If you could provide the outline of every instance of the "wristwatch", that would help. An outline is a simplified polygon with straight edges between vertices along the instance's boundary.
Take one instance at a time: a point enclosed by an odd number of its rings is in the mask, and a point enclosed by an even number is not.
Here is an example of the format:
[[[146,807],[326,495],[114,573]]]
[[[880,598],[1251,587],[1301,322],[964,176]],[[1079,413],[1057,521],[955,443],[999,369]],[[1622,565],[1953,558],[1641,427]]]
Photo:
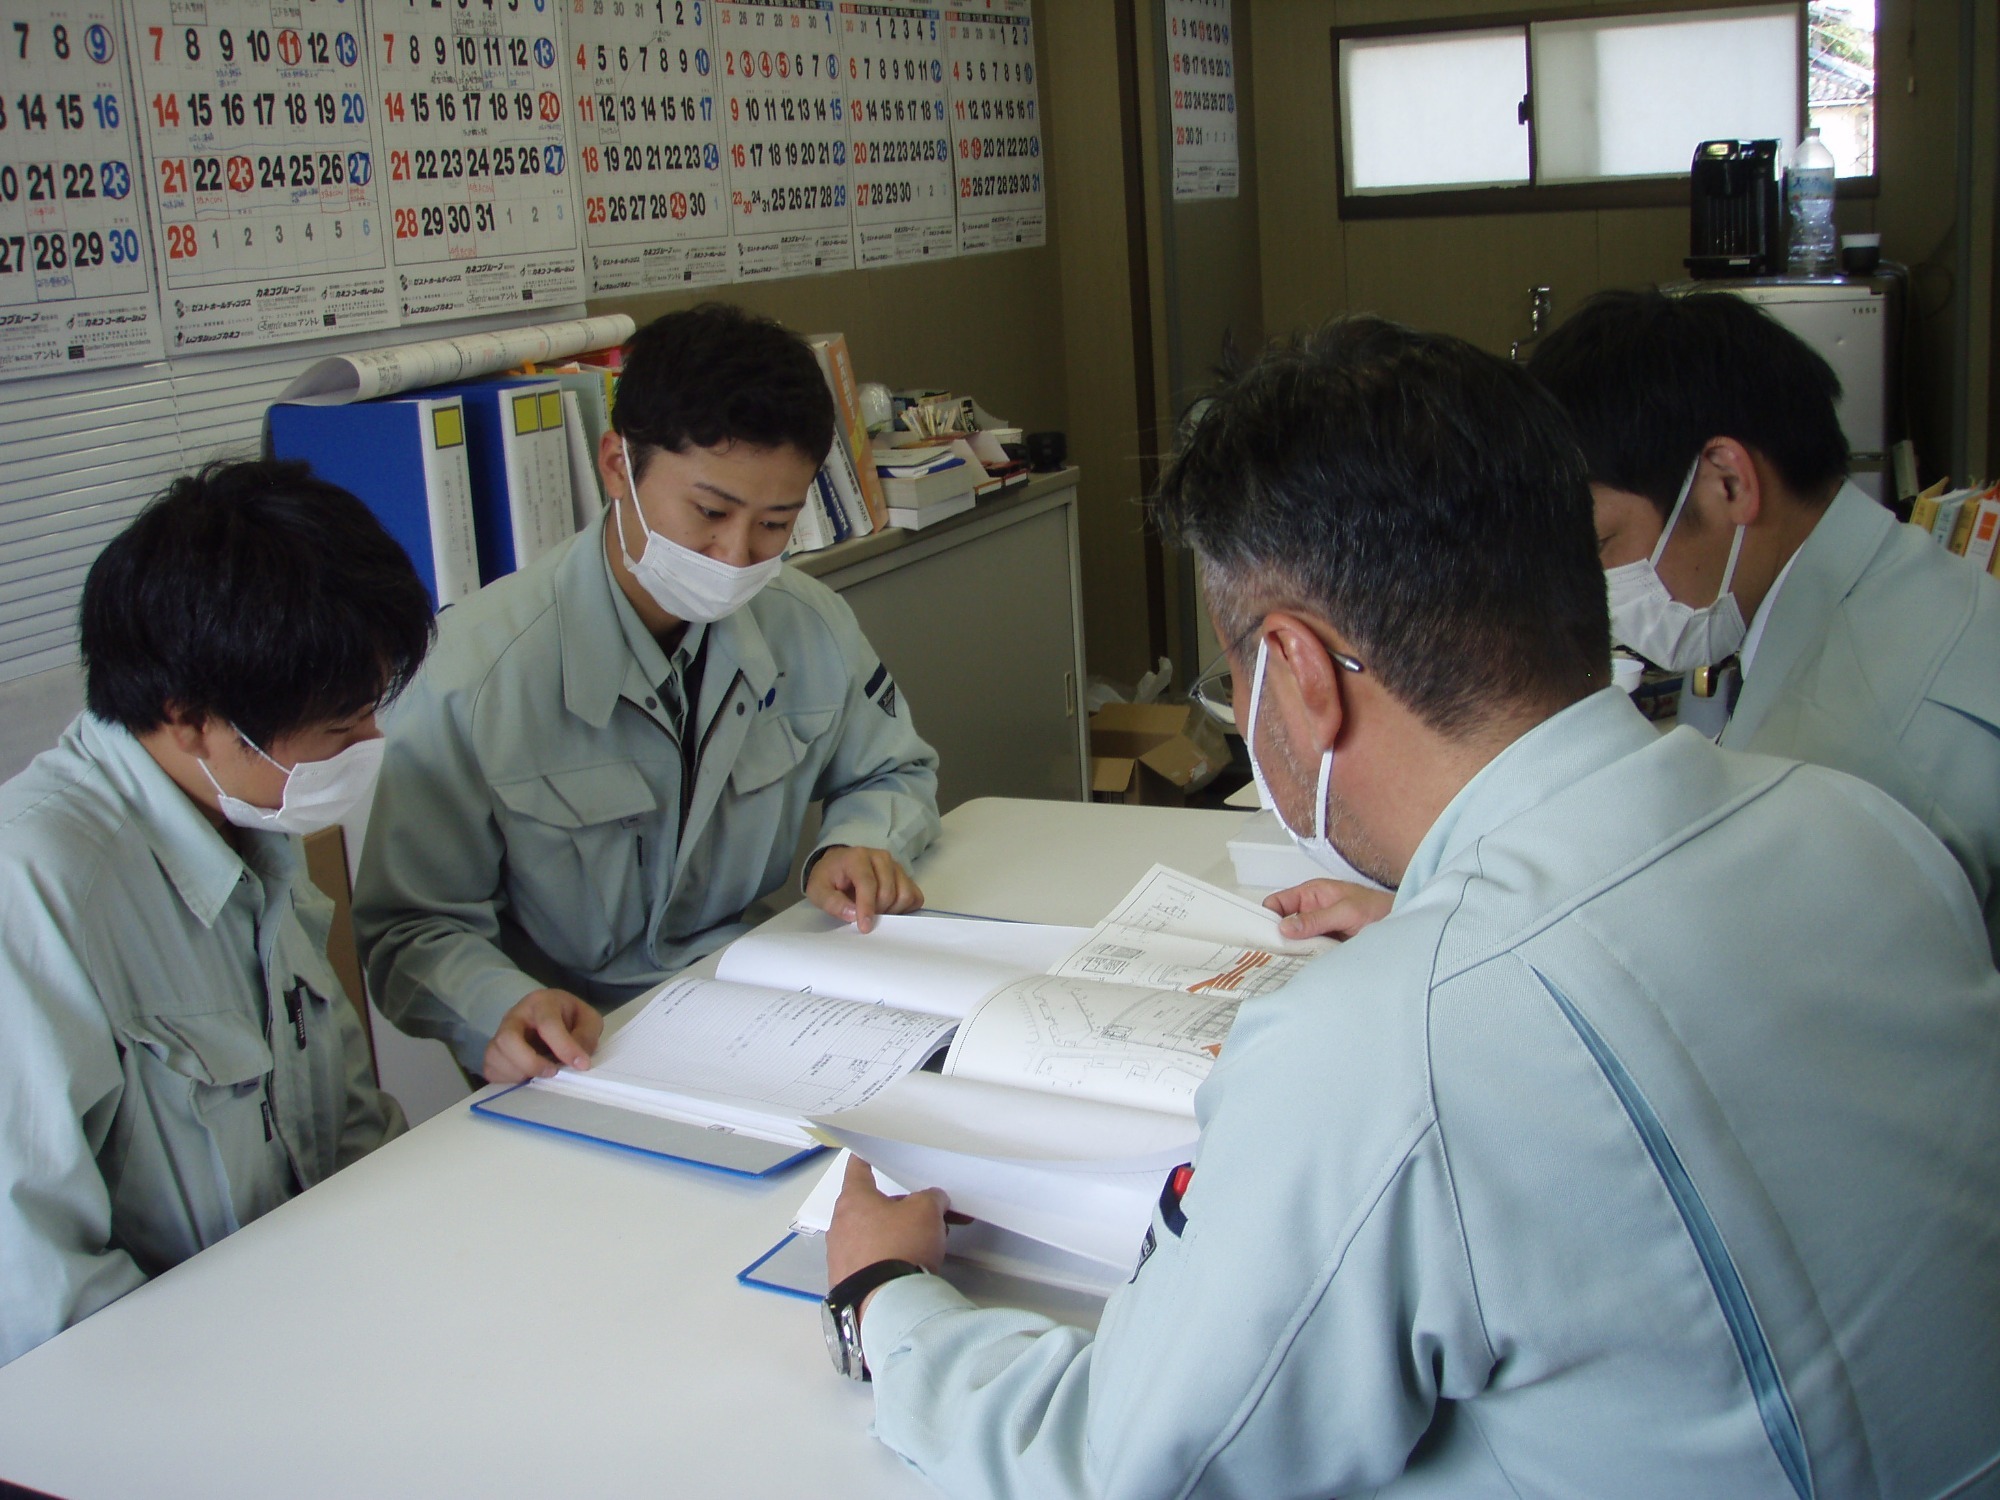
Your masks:
[[[871,1377],[866,1365],[859,1332],[859,1307],[874,1290],[890,1281],[907,1275],[926,1274],[924,1267],[903,1260],[885,1259],[871,1264],[853,1273],[832,1288],[822,1303],[821,1311],[823,1332],[830,1356],[837,1371],[850,1379],[867,1382]]]

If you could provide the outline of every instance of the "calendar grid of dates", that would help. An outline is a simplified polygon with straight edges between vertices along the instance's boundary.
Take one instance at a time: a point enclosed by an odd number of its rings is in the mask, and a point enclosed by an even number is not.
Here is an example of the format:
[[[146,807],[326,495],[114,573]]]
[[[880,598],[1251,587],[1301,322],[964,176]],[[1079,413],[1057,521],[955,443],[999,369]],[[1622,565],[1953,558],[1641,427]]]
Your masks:
[[[895,264],[1043,243],[1043,184],[1031,0],[958,0],[958,8],[912,0],[16,0],[0,18],[0,378],[385,328],[618,295]]]

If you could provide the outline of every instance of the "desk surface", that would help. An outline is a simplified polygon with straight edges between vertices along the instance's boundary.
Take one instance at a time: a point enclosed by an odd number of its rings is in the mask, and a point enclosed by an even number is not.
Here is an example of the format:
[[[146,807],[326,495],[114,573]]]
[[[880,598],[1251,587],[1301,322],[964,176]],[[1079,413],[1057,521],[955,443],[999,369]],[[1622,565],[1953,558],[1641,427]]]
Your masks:
[[[810,1166],[763,1184],[646,1160],[480,1120],[462,1104],[0,1370],[0,1476],[71,1499],[196,1496],[548,1496],[887,1497],[933,1493],[870,1437],[870,1393],[832,1374],[812,1305],[736,1285],[733,1274],[781,1236],[812,1179]],[[934,907],[1035,922],[1094,922],[1156,861],[1232,886],[1226,843],[1242,814],[986,799],[957,807],[916,873]]]

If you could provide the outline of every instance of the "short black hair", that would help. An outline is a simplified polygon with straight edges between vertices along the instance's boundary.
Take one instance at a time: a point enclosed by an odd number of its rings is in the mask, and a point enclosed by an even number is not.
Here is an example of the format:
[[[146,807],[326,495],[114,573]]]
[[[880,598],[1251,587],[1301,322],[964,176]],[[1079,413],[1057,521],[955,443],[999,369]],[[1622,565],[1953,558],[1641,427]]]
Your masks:
[[[166,723],[170,710],[194,718],[221,717],[259,746],[312,725],[341,718],[393,697],[414,676],[435,633],[431,600],[408,557],[362,502],[340,487],[315,478],[304,462],[219,462],[177,479],[99,554],[86,577],[79,614],[89,712],[141,735]]]
[[[1485,708],[1505,704],[1564,706],[1609,682],[1609,614],[1582,457],[1559,409],[1518,367],[1453,337],[1414,331],[1375,317],[1349,317],[1277,345],[1220,389],[1163,481],[1154,512],[1171,536],[1197,551],[1225,639],[1235,643],[1272,607],[1306,608],[1336,627],[1388,690],[1441,734],[1475,728]]]
[[[1527,367],[1567,411],[1582,443],[1593,481],[1648,498],[1664,516],[1670,509],[1697,454],[1714,437],[1731,437],[1768,460],[1793,494],[1809,505],[1821,502],[1847,473],[1849,449],[1835,412],[1841,385],[1827,360],[1760,308],[1731,293],[1711,291],[1672,297],[1652,289],[1600,292],[1538,344]]]
[[[794,448],[817,465],[831,449],[835,416],[833,398],[813,352],[798,336],[774,321],[720,302],[664,315],[639,331],[627,346],[612,413],[612,426],[634,446],[632,461],[641,473],[653,447],[676,452],[740,442],[759,449]]]

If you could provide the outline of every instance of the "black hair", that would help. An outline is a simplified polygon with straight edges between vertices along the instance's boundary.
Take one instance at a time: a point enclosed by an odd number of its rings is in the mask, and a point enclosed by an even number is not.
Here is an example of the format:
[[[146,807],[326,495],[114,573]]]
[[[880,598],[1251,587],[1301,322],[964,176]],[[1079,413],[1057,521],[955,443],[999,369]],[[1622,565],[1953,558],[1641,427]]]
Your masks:
[[[613,427],[633,445],[632,461],[642,473],[652,447],[676,452],[740,442],[759,449],[793,448],[817,465],[828,454],[834,431],[835,403],[811,348],[784,326],[727,304],[709,303],[662,316],[638,332],[627,347],[612,414]]]
[[[1690,467],[1705,444],[1717,437],[1733,438],[1769,461],[1792,494],[1810,506],[1824,501],[1847,472],[1849,449],[1836,414],[1841,384],[1826,360],[1760,308],[1729,292],[1701,292],[1672,297],[1650,289],[1600,292],[1539,343],[1527,368],[1567,411],[1582,443],[1593,482],[1648,497],[1664,516],[1670,510]]]
[[[1452,337],[1414,331],[1374,317],[1350,317],[1277,345],[1219,390],[1164,480],[1153,509],[1171,536],[1197,551],[1225,640],[1235,643],[1272,607],[1305,608],[1334,625],[1386,688],[1441,734],[1475,729],[1490,705],[1565,706],[1609,681],[1609,616],[1582,456],[1558,407],[1518,367]]]
[[[259,746],[318,723],[346,717],[394,696],[414,676],[435,632],[430,598],[407,556],[363,503],[339,487],[316,478],[302,461],[217,462],[176,480],[97,556],[84,583],[80,612],[80,642],[86,670],[86,702],[91,713],[141,735],[166,723],[169,713],[226,719]]]

